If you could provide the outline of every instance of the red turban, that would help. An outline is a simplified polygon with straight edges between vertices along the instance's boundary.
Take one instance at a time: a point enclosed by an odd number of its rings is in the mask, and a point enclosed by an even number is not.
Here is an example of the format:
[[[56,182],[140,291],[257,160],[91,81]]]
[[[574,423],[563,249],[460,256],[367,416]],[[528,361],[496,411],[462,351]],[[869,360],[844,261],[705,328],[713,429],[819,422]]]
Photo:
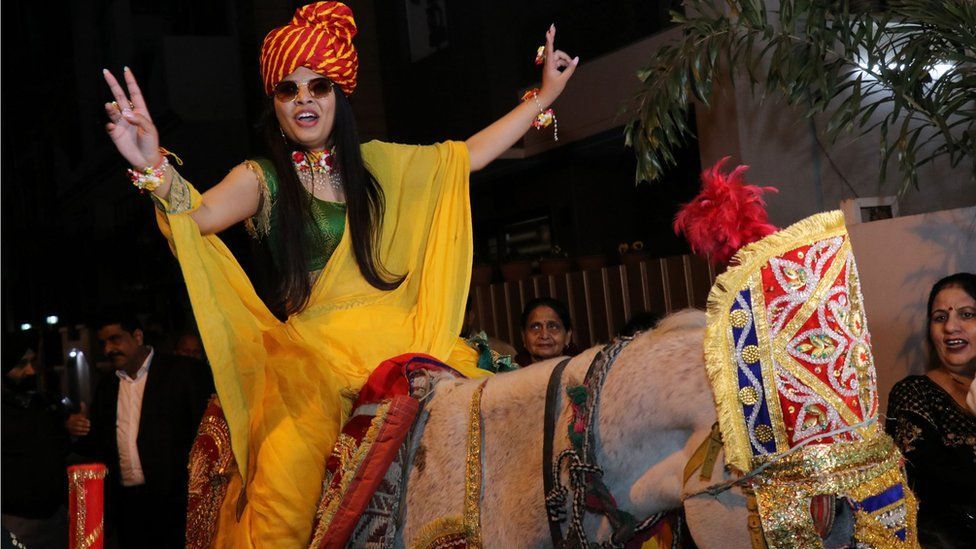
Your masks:
[[[299,67],[306,67],[327,77],[347,95],[355,90],[358,67],[358,57],[352,42],[357,30],[352,12],[344,3],[328,1],[315,3],[299,8],[292,19],[287,25],[274,29],[265,37],[261,51],[260,62],[265,91],[270,96],[275,85]]]

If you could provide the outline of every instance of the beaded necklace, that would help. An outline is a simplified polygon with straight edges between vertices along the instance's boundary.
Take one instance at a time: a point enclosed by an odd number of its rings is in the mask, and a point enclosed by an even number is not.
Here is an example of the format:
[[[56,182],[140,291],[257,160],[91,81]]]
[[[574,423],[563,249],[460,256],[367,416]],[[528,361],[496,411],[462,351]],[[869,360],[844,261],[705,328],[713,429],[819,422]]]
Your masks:
[[[296,151],[291,154],[292,161],[300,181],[308,188],[312,188],[314,192],[321,192],[327,190],[326,185],[330,185],[336,192],[340,192],[342,188],[342,183],[339,171],[335,166],[334,150],[325,150],[320,152],[306,152]]]

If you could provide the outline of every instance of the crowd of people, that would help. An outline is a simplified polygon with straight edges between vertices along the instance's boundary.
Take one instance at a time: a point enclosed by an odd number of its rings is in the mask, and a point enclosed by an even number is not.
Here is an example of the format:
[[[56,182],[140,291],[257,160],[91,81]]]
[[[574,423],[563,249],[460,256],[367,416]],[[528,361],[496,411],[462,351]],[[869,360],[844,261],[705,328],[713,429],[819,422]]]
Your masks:
[[[71,413],[56,393],[38,390],[36,354],[29,342],[12,342],[5,346],[3,389],[3,528],[28,547],[65,547],[68,540],[66,464],[93,460],[108,464],[106,511],[108,540],[120,547],[182,547],[186,511],[187,460],[203,411],[215,391],[199,335],[194,332],[179,333],[170,355],[147,344],[140,320],[127,312],[115,312],[94,323],[102,357],[111,368],[100,379],[90,404],[82,403]],[[919,536],[923,547],[968,547],[976,536],[976,375],[976,274],[958,273],[939,280],[932,288],[926,309],[930,363],[924,374],[910,376],[898,382],[889,395],[885,427],[905,456],[909,482],[919,501]],[[566,304],[555,298],[543,297],[530,300],[521,313],[519,346],[488,336],[476,326],[470,303],[462,334],[474,351],[488,354],[487,369],[497,372],[531,366],[542,361],[575,354],[578,350],[573,343],[573,319]],[[620,332],[629,337],[654,327],[660,315],[638,312]]]
[[[105,485],[106,540],[117,547],[183,547],[186,511],[188,459],[205,407],[215,391],[210,370],[204,359],[199,336],[189,332],[181,334],[173,354],[150,346],[138,317],[126,311],[112,311],[93,322],[104,369],[94,368],[86,374],[96,386],[90,402],[75,402],[54,390],[63,384],[48,378],[48,390],[36,390],[38,375],[42,373],[30,341],[4,345],[21,356],[7,358],[3,383],[3,524],[5,535],[26,547],[67,547],[69,538],[66,466],[75,463],[100,462],[107,466]]]
[[[464,310],[472,249],[468,178],[512,146],[530,127],[545,127],[555,119],[549,105],[561,94],[580,60],[554,48],[555,26],[550,27],[538,55],[542,85],[509,113],[465,141],[416,146],[360,141],[348,97],[356,88],[358,61],[352,40],[357,28],[350,9],[339,2],[321,2],[300,8],[289,23],[268,33],[261,49],[261,72],[267,98],[264,133],[267,156],[245,161],[202,194],[171,165],[133,71],[123,70],[124,88],[107,69],[103,76],[116,101],[105,105],[108,135],[131,168],[132,183],[155,201],[159,225],[180,263],[201,335],[182,334],[175,347],[185,356],[167,355],[147,344],[142,326],[130,313],[106,316],[95,324],[102,351],[113,371],[102,377],[91,400],[70,413],[55,399],[31,390],[33,354],[24,349],[3,365],[3,526],[28,548],[66,545],[64,466],[72,461],[95,460],[106,464],[106,534],[121,547],[179,547],[184,544],[189,452],[205,409],[217,393],[239,474],[232,476],[216,515],[216,545],[237,547],[298,546],[307,543],[323,481],[323,466],[350,411],[349,400],[381,361],[407,352],[433,355],[467,377],[482,377],[574,353],[573,318],[564,303],[549,297],[529,301],[521,315],[521,351],[478,330]],[[935,540],[975,539],[976,420],[966,401],[976,366],[976,292],[971,273],[940,280],[929,299],[928,327],[936,367],[900,382],[892,394],[887,425],[908,458],[909,477],[921,500],[923,532]],[[216,234],[239,222],[267,249],[277,285],[261,296]],[[653,327],[658,316],[644,312],[627,322],[625,336]]]

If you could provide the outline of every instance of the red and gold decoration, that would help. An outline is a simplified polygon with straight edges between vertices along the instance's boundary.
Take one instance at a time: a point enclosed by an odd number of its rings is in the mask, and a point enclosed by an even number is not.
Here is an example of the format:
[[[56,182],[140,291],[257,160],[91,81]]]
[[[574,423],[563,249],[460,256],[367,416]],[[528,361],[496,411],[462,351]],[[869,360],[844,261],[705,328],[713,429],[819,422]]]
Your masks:
[[[104,542],[104,480],[107,472],[106,465],[99,463],[69,466],[67,470],[69,489],[69,549],[102,549]]]
[[[316,192],[324,192],[330,185],[338,194],[342,188],[342,181],[338,171],[335,167],[335,154],[333,150],[327,149],[319,152],[312,151],[304,152],[295,150],[292,154],[292,161],[299,179],[306,188],[312,189]]]
[[[522,102],[534,100],[540,112],[532,122],[532,127],[538,130],[541,130],[550,126],[554,126],[554,141],[558,141],[558,123],[553,108],[543,109],[538,97],[539,92],[539,88],[534,88],[525,92],[521,98]]]
[[[536,66],[540,66],[544,64],[545,60],[545,47],[544,45],[537,48],[536,56],[534,62]]]
[[[164,148],[160,147],[161,160],[155,166],[147,166],[138,170],[128,169],[127,172],[134,186],[140,190],[140,194],[146,191],[152,192],[164,182],[166,171],[170,165],[167,156],[172,156],[178,165],[182,165],[182,160],[174,153]]]
[[[310,172],[327,174],[332,171],[335,165],[334,153],[330,150],[326,150],[319,152],[308,152],[294,151],[292,154],[292,160],[295,167],[298,172]]]
[[[231,478],[239,474],[230,444],[230,432],[218,398],[215,394],[206,408],[190,453],[186,534],[186,549],[202,549],[210,547],[216,534],[218,512],[227,493]]]
[[[709,297],[705,349],[708,374],[714,392],[727,465],[750,476],[766,542],[769,548],[819,546],[820,538],[812,512],[817,496],[830,495],[840,504],[849,505],[855,520],[855,541],[869,547],[916,547],[916,502],[906,484],[900,453],[878,424],[878,397],[873,357],[856,264],[842,214],[833,212],[813,216],[740,249],[731,260],[733,267],[718,277]]]
[[[319,2],[300,7],[287,25],[272,30],[265,38],[261,49],[260,62],[265,91],[270,96],[275,85],[299,67],[305,67],[328,78],[347,95],[351,95],[356,88],[358,68],[358,56],[352,41],[358,30],[351,10],[342,2]]]
[[[169,166],[168,159],[164,156],[160,162],[154,166],[147,166],[139,170],[128,169],[127,172],[133,185],[142,192],[148,191],[152,192],[163,183],[166,171]]]
[[[331,455],[327,460],[324,488],[316,513],[310,547],[322,549],[367,546],[385,546],[396,532],[395,523],[401,498],[404,451],[403,444],[420,409],[420,402],[415,396],[415,383],[425,384],[428,373],[445,372],[460,376],[456,371],[426,354],[405,354],[384,361],[370,376],[356,398],[351,418],[344,425]]]

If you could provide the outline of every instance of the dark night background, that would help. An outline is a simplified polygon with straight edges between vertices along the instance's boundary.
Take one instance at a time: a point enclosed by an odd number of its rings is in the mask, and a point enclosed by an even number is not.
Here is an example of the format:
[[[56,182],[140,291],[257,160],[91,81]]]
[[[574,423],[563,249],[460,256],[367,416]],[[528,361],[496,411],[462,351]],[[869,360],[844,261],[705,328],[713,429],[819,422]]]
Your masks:
[[[3,3],[2,190],[2,293],[5,339],[25,321],[39,325],[46,314],[58,314],[61,324],[85,323],[99,308],[123,304],[154,316],[165,330],[186,328],[192,320],[177,264],[156,227],[150,200],[133,189],[124,173],[126,167],[105,134],[103,103],[111,99],[99,71],[104,66],[119,75],[125,64],[138,76],[164,145],[184,159],[181,173],[203,191],[243,159],[262,154],[254,129],[266,101],[261,90],[258,63],[260,43],[267,31],[287,21],[302,2],[264,0],[224,1],[91,0],[70,2],[63,10],[41,2]],[[350,0],[359,27],[360,81],[353,99],[362,138],[417,143],[466,138],[515,106],[518,91],[539,80],[538,68],[529,61],[550,22],[558,24],[557,46],[587,62],[662,30],[668,19],[666,3],[640,1],[584,1]],[[683,254],[685,246],[669,229],[675,206],[695,193],[699,168],[697,144],[687,146],[684,161],[663,184],[634,186],[634,154],[623,146],[622,126],[523,160],[499,160],[471,178],[477,261],[496,264],[508,258],[499,243],[507,226],[540,217],[548,224],[553,244],[573,255],[605,253],[613,264],[619,242],[645,241],[652,256]],[[432,53],[414,62],[407,19],[418,10],[442,24],[431,33]],[[233,228],[222,234],[245,268],[251,269],[250,244],[241,228]]]

